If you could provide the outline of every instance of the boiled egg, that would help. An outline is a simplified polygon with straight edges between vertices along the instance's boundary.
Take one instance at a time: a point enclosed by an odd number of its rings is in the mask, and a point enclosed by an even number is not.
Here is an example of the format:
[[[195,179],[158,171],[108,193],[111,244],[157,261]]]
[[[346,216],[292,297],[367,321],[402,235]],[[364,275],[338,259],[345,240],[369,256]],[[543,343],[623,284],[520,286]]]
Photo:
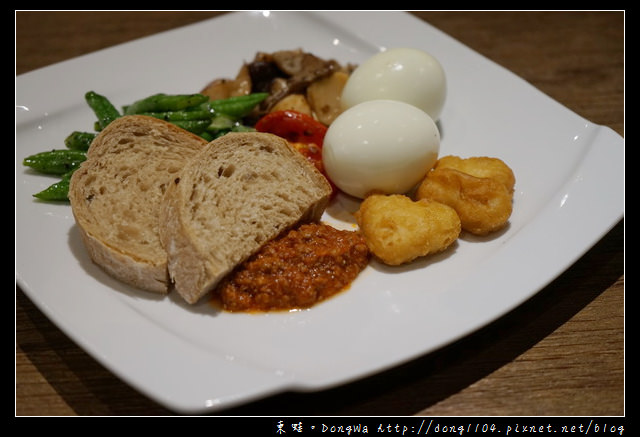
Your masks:
[[[343,89],[341,97],[341,103],[344,110],[365,101],[381,99],[399,100],[414,105],[430,115],[433,120],[438,121],[446,99],[446,79],[444,70],[439,61],[430,54],[418,49],[410,48],[392,48],[374,55],[361,64],[353,71]]]
[[[438,157],[440,145],[440,137],[438,129],[434,121],[427,113],[413,105],[398,100],[369,100],[356,105],[342,112],[329,127],[324,138],[322,156],[324,168],[330,180],[342,191],[354,197],[363,198],[373,192],[388,194],[406,193],[422,180],[426,174],[434,165]]]

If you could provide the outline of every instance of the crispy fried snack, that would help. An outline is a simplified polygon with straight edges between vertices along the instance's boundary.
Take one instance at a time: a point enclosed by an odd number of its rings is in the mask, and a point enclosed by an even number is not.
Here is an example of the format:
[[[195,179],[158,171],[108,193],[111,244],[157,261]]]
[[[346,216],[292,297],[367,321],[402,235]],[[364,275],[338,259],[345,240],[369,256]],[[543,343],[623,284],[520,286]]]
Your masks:
[[[461,221],[453,208],[437,202],[425,200],[415,201],[404,195],[392,195],[372,194],[365,199],[356,213],[355,217],[371,253],[387,265],[400,265],[411,261],[419,257],[442,251],[451,245],[457,238],[461,231]]]
[[[511,193],[514,191],[515,181],[515,176],[511,168],[500,159],[486,156],[478,157],[461,158],[457,156],[449,155],[440,158],[434,167],[435,169],[448,168],[455,169],[467,174],[480,178],[491,178],[503,183]]]
[[[479,177],[451,168],[436,168],[430,171],[416,191],[415,199],[428,199],[446,204],[452,207],[458,214],[462,224],[462,229],[476,235],[485,235],[503,228],[507,223],[512,211],[512,193],[504,183],[489,177]]]

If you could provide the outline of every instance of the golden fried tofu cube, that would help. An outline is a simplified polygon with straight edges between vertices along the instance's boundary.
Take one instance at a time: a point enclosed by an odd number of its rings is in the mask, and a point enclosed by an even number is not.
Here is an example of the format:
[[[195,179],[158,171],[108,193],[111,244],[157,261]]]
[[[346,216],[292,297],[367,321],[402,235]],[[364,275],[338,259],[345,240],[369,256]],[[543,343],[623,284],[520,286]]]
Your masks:
[[[512,193],[503,182],[487,177],[477,177],[452,168],[445,168],[439,167],[430,171],[417,189],[415,195],[415,199],[427,199],[443,203],[453,208],[461,219],[462,229],[476,235],[485,235],[503,228],[507,223],[512,211]]]
[[[367,197],[361,204],[359,209],[355,214],[356,219],[368,247],[373,255],[386,264],[391,265],[399,265],[410,262],[416,258],[443,251],[457,239],[461,231],[461,222],[454,209],[444,204],[432,201],[415,201],[404,195],[390,195],[374,194]]]
[[[514,192],[515,180],[515,176],[511,168],[505,162],[498,158],[482,156],[463,158],[457,156],[450,155],[439,158],[434,168],[450,168],[455,169],[467,174],[480,178],[490,178],[495,179],[504,184],[510,192]]]

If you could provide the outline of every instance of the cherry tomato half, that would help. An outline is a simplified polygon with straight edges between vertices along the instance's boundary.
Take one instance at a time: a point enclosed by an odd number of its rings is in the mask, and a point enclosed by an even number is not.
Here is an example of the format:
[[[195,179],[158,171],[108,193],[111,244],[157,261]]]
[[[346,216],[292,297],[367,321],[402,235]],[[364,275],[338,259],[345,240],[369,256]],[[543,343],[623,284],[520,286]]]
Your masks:
[[[321,148],[323,143],[324,137],[327,131],[327,127],[310,116],[296,111],[286,110],[281,111],[275,111],[265,115],[255,125],[256,130],[260,132],[266,132],[274,134],[284,138],[293,143],[303,143],[307,144],[312,143]]]
[[[327,127],[310,116],[296,111],[288,110],[275,111],[264,116],[256,123],[255,128],[257,131],[275,134],[285,139],[299,152],[315,165],[318,170],[325,176],[331,185],[335,194],[336,190],[335,186],[326,175],[322,160],[322,147],[325,135],[327,131]]]
[[[323,165],[322,160],[322,153],[321,148],[314,143],[310,143],[294,142],[288,141],[293,147],[295,149],[315,165],[318,170],[324,174],[325,174]]]

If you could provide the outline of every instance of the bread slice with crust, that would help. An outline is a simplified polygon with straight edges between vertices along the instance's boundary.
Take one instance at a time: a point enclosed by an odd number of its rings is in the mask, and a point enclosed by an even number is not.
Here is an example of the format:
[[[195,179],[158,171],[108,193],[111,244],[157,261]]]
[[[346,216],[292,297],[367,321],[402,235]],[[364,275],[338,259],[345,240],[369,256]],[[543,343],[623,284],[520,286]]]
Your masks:
[[[298,223],[319,220],[328,203],[332,189],[324,176],[285,140],[272,134],[252,132],[248,133],[230,133],[211,142],[175,176],[166,192],[160,215],[160,234],[162,243],[168,255],[168,270],[177,292],[190,304],[196,303],[213,288],[229,272],[253,254],[264,244]]]
[[[190,158],[203,149],[208,141],[164,121],[150,117],[136,115],[122,117],[110,123],[93,141],[87,153],[87,159],[73,175],[70,182],[69,198],[75,220],[85,246],[92,260],[115,278],[140,289],[162,293],[169,291],[166,253],[160,242],[158,217],[165,189]]]

